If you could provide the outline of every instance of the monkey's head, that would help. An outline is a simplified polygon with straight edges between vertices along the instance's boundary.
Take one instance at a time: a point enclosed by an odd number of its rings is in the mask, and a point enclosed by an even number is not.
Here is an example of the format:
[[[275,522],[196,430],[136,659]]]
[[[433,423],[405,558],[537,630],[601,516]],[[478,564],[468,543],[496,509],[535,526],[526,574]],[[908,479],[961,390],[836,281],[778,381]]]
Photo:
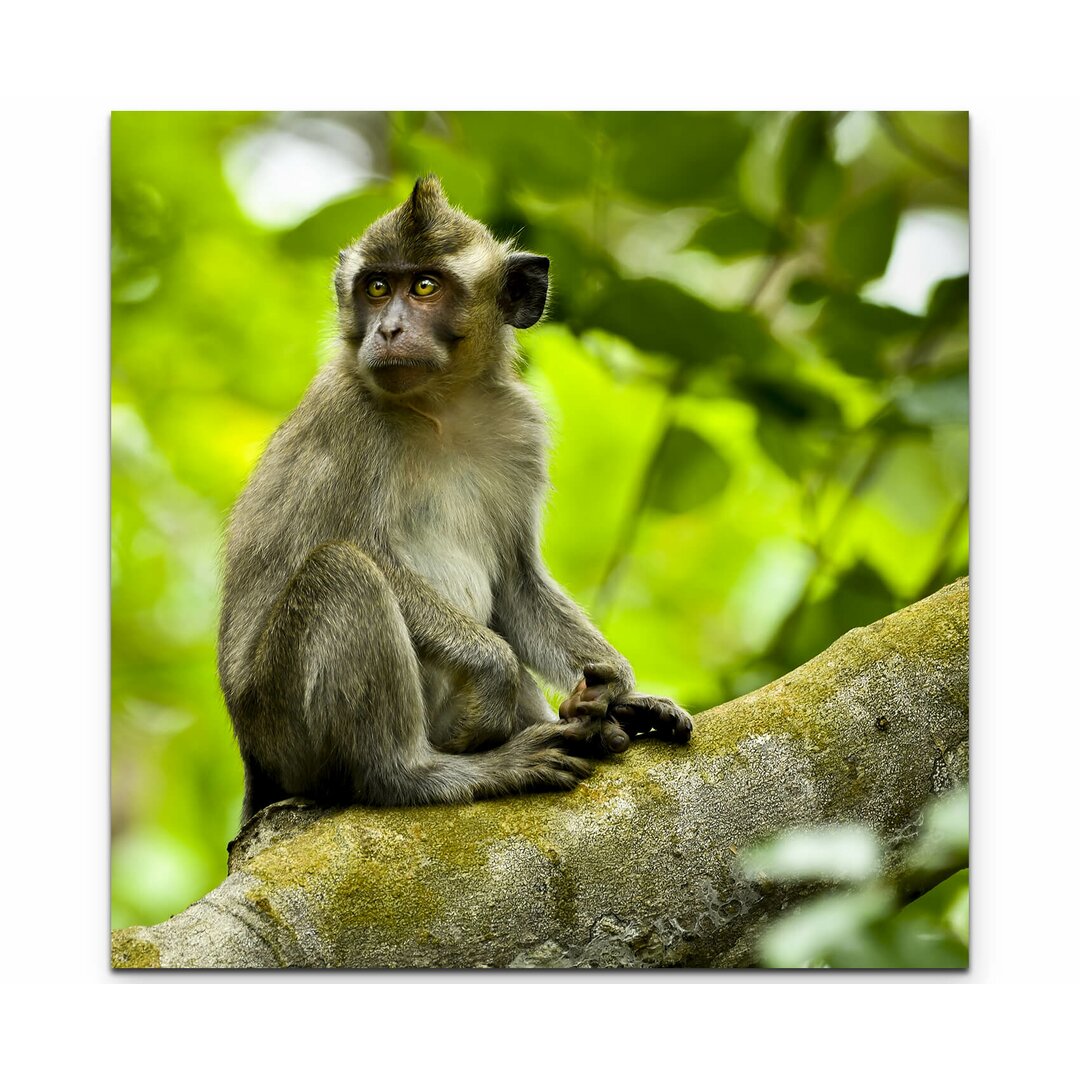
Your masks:
[[[504,363],[512,351],[512,328],[528,328],[541,318],[548,293],[548,258],[514,250],[509,243],[496,241],[485,226],[449,205],[436,176],[418,179],[408,200],[373,223],[355,243],[340,253],[335,279],[340,333],[355,354],[360,373],[383,394],[395,396],[436,393],[474,379],[491,364]]]

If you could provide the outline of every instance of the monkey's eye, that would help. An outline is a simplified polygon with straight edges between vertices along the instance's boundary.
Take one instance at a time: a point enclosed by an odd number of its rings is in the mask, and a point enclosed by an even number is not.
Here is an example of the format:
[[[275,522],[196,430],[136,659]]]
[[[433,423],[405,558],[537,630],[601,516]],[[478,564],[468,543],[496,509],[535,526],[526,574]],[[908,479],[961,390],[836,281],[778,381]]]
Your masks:
[[[390,294],[390,287],[386,279],[379,277],[373,277],[367,283],[365,289],[367,295],[372,298],[384,298]]]
[[[437,292],[440,286],[437,281],[430,277],[426,276],[421,276],[415,280],[412,286],[412,291],[414,295],[422,297],[429,296]]]

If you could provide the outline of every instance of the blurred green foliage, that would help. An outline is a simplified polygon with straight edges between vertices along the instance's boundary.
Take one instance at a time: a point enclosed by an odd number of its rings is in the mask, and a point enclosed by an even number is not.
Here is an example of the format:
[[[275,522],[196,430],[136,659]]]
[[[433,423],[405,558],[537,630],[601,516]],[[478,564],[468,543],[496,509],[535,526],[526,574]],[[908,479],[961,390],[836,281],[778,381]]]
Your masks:
[[[769,888],[769,882],[787,881],[834,888],[802,903],[772,921],[758,945],[759,966],[779,968],[965,968],[968,963],[969,920],[968,883],[969,802],[966,788],[935,797],[924,810],[917,838],[900,866],[894,868],[892,886],[881,879],[886,849],[868,828],[854,824],[788,832],[741,856],[748,878]],[[911,904],[902,905],[903,892],[918,891],[948,874]]]
[[[219,554],[224,518],[266,440],[302,394],[332,340],[331,273],[336,253],[428,171],[440,174],[452,202],[553,261],[550,318],[521,336],[525,375],[554,421],[553,485],[543,549],[552,569],[635,665],[641,685],[699,709],[758,687],[813,655],[842,633],[921,597],[967,570],[967,115],[958,113],[229,114],[122,113],[113,116],[113,594],[112,769],[114,925],[156,922],[218,884],[239,813],[242,773],[217,685],[214,658]]]

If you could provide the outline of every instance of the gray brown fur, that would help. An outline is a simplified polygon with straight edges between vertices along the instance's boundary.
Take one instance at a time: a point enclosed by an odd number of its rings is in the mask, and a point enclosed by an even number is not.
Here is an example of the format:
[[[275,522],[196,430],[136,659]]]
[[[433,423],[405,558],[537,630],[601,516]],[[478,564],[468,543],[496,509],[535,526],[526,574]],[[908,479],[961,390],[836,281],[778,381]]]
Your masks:
[[[552,580],[539,555],[540,518],[547,487],[545,417],[515,373],[516,346],[511,327],[534,321],[543,306],[547,261],[496,241],[486,228],[449,206],[436,179],[426,177],[404,204],[377,221],[340,257],[336,277],[340,346],[271,441],[233,510],[229,526],[219,647],[219,675],[246,769],[244,819],[276,799],[301,794],[328,803],[417,804],[572,786],[590,771],[589,754],[624,747],[627,740],[610,716],[614,705],[628,716],[635,700],[631,667]],[[441,283],[437,297],[422,299],[400,286],[388,298],[369,299],[364,286],[374,271],[401,283],[429,274]],[[688,738],[690,718],[670,703],[648,706],[654,727]],[[572,695],[559,724],[530,671]]]

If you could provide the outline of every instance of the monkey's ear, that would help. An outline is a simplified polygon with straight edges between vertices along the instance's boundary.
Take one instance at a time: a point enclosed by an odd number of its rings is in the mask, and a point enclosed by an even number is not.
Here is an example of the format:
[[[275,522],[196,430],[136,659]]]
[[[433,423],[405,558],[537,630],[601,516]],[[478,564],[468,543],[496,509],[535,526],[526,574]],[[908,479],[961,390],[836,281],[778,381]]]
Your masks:
[[[543,314],[547,295],[550,262],[548,258],[525,252],[515,252],[508,256],[506,284],[500,300],[507,323],[516,328],[523,329],[534,325]]]

